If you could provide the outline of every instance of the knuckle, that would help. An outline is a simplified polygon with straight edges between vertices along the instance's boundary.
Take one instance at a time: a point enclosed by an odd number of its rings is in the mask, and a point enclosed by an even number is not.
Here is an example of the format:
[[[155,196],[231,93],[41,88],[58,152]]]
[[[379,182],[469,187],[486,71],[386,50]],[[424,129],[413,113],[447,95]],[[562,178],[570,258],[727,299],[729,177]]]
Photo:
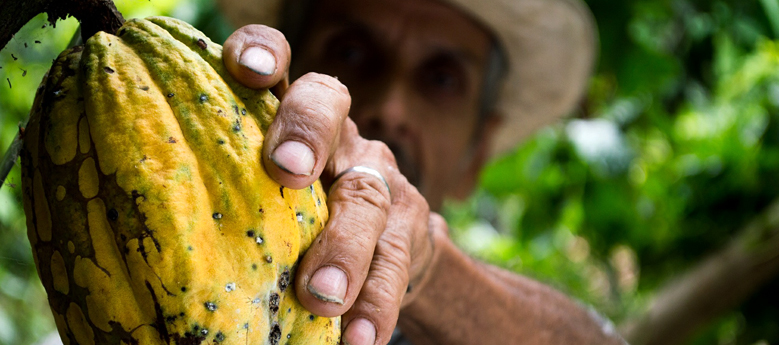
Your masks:
[[[301,141],[310,143],[314,147],[318,147],[317,143],[327,143],[336,131],[336,125],[332,120],[332,111],[329,105],[318,99],[312,99],[305,101],[295,97],[288,97],[284,99],[283,115],[278,118],[283,119],[281,131],[290,136],[294,136]]]
[[[372,151],[375,155],[377,157],[383,161],[389,162],[393,166],[397,165],[396,164],[395,156],[387,144],[383,142],[375,140],[368,140],[368,144],[370,145]]]
[[[390,272],[379,272],[378,270],[374,270],[375,274],[371,279],[369,283],[369,288],[373,290],[374,298],[374,304],[385,306],[393,306],[401,300],[403,296],[403,291],[399,287],[408,279],[404,279],[405,275],[401,276],[393,276],[388,273]]]
[[[360,174],[347,174],[338,180],[337,187],[333,189],[330,196],[331,200],[337,202],[343,202],[356,205],[358,207],[363,207],[368,206],[378,212],[385,214],[388,212],[390,205],[388,198],[383,194],[382,189],[385,188],[378,179]]]
[[[394,205],[402,207],[412,213],[412,216],[416,218],[421,217],[427,218],[430,211],[429,205],[424,197],[418,190],[417,188],[412,185],[403,177],[403,183],[398,183],[403,187],[398,190],[397,196],[393,201]]]
[[[394,272],[399,275],[407,271],[410,261],[410,245],[408,237],[392,233],[386,233],[380,239],[376,247],[375,255],[375,263],[381,271]]]
[[[255,41],[258,39],[286,39],[283,33],[276,29],[265,25],[259,24],[252,24],[241,27],[235,32],[246,41]]]
[[[429,226],[432,228],[443,228],[448,227],[448,226],[444,218],[439,214],[434,212],[430,212],[429,217]]]
[[[343,97],[350,100],[350,94],[347,87],[337,79],[328,75],[314,72],[309,72],[302,76],[299,80],[319,86],[323,87],[328,90],[336,96]]]

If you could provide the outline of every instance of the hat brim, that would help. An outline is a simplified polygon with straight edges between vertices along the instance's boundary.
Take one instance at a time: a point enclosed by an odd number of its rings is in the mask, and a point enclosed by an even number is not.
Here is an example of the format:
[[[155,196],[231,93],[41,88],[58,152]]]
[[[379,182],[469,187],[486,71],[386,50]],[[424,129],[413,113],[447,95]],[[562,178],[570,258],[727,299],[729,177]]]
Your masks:
[[[491,154],[495,155],[509,150],[537,129],[555,122],[572,110],[584,92],[596,58],[597,37],[593,17],[588,8],[580,0],[443,0],[459,8],[492,31],[506,53],[509,69],[505,84],[498,99],[497,110],[505,118],[492,141]],[[219,0],[220,7],[230,22],[238,27],[249,24],[262,24],[274,27],[278,25],[283,0],[257,0],[251,1]]]

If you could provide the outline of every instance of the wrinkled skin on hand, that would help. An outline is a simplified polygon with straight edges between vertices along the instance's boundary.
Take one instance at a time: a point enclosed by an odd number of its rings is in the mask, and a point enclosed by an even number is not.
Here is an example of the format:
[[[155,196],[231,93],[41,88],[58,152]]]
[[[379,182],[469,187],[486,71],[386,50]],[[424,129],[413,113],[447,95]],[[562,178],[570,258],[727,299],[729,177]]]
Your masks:
[[[432,235],[434,231],[446,232],[445,224],[439,216],[431,212],[425,199],[399,171],[393,154],[385,144],[360,137],[356,125],[348,117],[351,101],[348,89],[335,78],[323,74],[307,73],[289,85],[288,76],[290,49],[283,35],[274,29],[259,25],[251,25],[238,29],[224,44],[224,59],[226,67],[237,80],[252,88],[270,88],[281,100],[277,116],[268,131],[263,151],[263,163],[270,176],[288,188],[305,188],[319,178],[330,188],[328,202],[331,218],[322,233],[309,249],[299,266],[295,287],[301,303],[310,311],[321,316],[342,316],[344,342],[355,344],[387,343],[395,327],[401,306],[410,303],[413,294],[407,294],[408,289],[423,282],[434,253]],[[379,178],[365,173],[351,172],[334,181],[335,175],[354,166],[365,166],[376,170],[385,178],[389,188]]]

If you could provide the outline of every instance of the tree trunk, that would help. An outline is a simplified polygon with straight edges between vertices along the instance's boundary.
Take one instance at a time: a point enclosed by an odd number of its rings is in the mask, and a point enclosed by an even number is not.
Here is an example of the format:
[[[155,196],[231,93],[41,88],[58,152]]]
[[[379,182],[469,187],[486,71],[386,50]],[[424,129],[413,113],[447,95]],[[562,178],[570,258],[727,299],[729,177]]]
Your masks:
[[[641,316],[627,322],[621,327],[623,336],[633,345],[671,345],[683,343],[699,329],[720,315],[737,306],[758,289],[779,273],[779,200],[777,200],[739,232],[739,236],[723,249],[697,264],[686,273],[671,282],[657,293],[649,309]]]

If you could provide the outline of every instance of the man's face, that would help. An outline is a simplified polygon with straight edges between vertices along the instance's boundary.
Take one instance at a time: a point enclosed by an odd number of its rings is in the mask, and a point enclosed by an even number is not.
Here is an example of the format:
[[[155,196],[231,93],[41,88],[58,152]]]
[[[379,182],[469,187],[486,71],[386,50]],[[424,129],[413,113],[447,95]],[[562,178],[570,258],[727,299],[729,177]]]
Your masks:
[[[293,74],[299,75],[310,70],[335,76],[347,86],[353,99],[350,116],[356,123],[363,137],[384,141],[395,153],[401,171],[423,194],[433,210],[437,210],[445,196],[463,192],[463,188],[469,189],[482,162],[478,157],[486,151],[486,146],[477,144],[484,138],[479,131],[479,111],[483,76],[491,44],[490,35],[474,22],[449,5],[430,0],[329,0],[318,2],[302,41],[293,53]]]

